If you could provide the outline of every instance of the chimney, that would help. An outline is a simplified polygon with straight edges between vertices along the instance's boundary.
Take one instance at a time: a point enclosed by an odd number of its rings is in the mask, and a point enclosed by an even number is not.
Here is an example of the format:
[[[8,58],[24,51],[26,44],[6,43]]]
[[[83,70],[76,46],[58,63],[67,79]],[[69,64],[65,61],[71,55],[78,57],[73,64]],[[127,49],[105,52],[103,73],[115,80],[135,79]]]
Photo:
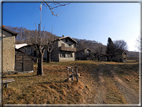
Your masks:
[[[2,25],[3,28],[5,28],[5,25]]]
[[[61,36],[64,37],[64,35]]]

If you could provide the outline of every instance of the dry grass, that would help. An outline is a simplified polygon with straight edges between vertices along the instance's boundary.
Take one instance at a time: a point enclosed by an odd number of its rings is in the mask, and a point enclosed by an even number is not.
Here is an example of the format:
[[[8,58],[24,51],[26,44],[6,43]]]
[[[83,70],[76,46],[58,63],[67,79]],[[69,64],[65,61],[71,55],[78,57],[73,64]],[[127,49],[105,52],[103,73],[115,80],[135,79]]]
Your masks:
[[[88,87],[86,87],[80,80],[77,84],[77,82],[64,82],[64,81],[66,78],[66,65],[59,63],[59,65],[54,64],[51,66],[44,64],[44,68],[43,66],[44,72],[44,76],[37,76],[36,73],[20,74],[11,75],[7,75],[4,79],[12,78],[16,81],[9,84],[9,88],[8,89],[4,89],[3,87],[3,104],[15,104],[13,103],[20,104],[74,104],[85,103],[84,96],[84,92],[87,93],[89,93]],[[69,66],[72,62],[72,66],[75,66],[72,61],[68,63]],[[34,71],[36,71],[36,66],[35,64]],[[81,70],[83,69],[82,67]]]
[[[12,103],[27,104],[55,104],[74,103],[74,104],[78,103],[82,103],[83,99],[83,95],[82,90],[83,89],[85,88],[83,83],[79,82],[78,83],[70,82],[64,82],[62,78],[55,75],[46,73],[48,75],[44,76],[35,76],[34,74],[34,78],[31,79],[29,78],[25,75],[24,74],[22,78],[15,78],[15,84],[14,82],[10,84],[8,89],[4,89],[3,92],[4,104],[9,103],[14,104]],[[25,77],[25,82],[23,82],[23,78]],[[11,77],[12,79],[12,76]],[[14,88],[15,87],[17,88]]]
[[[137,78],[138,74],[136,71],[138,70],[138,66],[136,66],[136,62],[125,63],[111,62],[107,62],[81,61],[77,61],[73,62],[60,62],[44,63],[43,69],[44,71],[44,76],[37,76],[36,73],[18,74],[5,76],[3,79],[14,78],[15,82],[10,83],[8,88],[6,89],[3,88],[3,104],[81,104],[94,103],[93,101],[93,97],[91,96],[95,96],[96,92],[96,87],[100,86],[96,83],[98,82],[97,72],[100,68],[99,67],[103,65],[104,66],[107,64],[111,65],[124,80],[128,82],[128,81],[124,79],[126,78],[125,74],[129,72],[129,73],[130,74],[126,76],[132,81],[128,83],[132,88],[137,87],[137,88],[134,89],[138,90],[138,82]],[[106,103],[126,103],[125,100],[119,91],[114,85],[115,84],[107,84],[112,82],[111,76],[110,78],[108,74],[107,73],[104,77],[105,81],[106,79],[107,94],[107,98],[105,102]],[[67,78],[67,73],[66,66],[78,66],[78,70],[81,76],[78,83],[76,82],[67,82],[63,81]],[[37,64],[34,64],[34,70],[35,72],[37,68]],[[129,70],[125,70],[126,65]],[[110,91],[113,87],[114,89],[115,90]],[[132,70],[132,66],[133,64],[134,68]],[[126,72],[122,72],[122,70],[124,71]]]

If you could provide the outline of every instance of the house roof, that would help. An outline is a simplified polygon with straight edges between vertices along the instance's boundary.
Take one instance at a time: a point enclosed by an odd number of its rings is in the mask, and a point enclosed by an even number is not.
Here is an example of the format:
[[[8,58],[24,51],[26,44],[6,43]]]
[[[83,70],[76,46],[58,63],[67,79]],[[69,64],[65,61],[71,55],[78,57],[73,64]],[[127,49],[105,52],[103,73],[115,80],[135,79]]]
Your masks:
[[[17,36],[18,33],[5,28],[6,27],[2,27],[2,31],[3,30],[11,34],[13,35],[11,36]]]
[[[15,49],[15,51],[20,52],[30,57],[30,59],[31,57],[33,61],[35,58],[28,54],[18,49]]]
[[[120,49],[116,49],[116,53],[114,54],[120,54],[124,53],[127,54],[124,50]]]
[[[18,49],[22,48],[23,47],[28,46],[28,44],[26,43],[22,43],[24,44],[15,44],[15,48]]]
[[[89,48],[85,48],[83,49],[75,52],[80,52],[85,50],[88,49],[91,51]]]
[[[62,37],[55,40],[61,40],[67,38],[68,38],[74,42],[77,43],[77,41],[76,41],[70,37],[68,36],[64,37]]]

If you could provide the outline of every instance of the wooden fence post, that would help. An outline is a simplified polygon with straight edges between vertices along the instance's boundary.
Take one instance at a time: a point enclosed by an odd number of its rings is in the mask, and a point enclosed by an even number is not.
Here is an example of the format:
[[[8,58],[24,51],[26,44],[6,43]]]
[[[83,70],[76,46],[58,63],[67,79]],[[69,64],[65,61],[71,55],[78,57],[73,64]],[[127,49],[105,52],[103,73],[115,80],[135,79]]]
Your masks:
[[[67,79],[68,81],[70,77],[72,80],[73,82],[74,80],[74,76],[76,76],[77,83],[78,81],[78,67],[76,66],[74,67],[66,67],[67,69]],[[69,71],[73,72],[71,73],[73,74],[69,75]],[[74,73],[73,69],[75,68],[76,73]]]
[[[76,77],[78,83],[78,67],[74,67],[76,68]]]
[[[71,67],[72,69],[72,81],[74,81],[74,76],[73,67]]]
[[[69,68],[67,66],[67,80],[69,80]]]

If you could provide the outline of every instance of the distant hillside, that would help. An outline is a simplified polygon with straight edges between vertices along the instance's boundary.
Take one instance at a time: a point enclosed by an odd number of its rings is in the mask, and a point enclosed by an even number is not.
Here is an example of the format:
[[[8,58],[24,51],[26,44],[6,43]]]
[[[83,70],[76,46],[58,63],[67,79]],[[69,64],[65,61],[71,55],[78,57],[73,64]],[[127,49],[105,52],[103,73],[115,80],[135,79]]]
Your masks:
[[[129,51],[128,52],[128,57],[139,58],[139,52]]]
[[[29,39],[30,41],[31,38],[28,38],[31,37],[32,34],[32,38],[36,38],[35,37],[36,33],[37,35],[37,30],[29,30],[25,28],[21,27],[17,27],[5,26],[6,28],[12,31],[14,31],[18,33],[18,34],[15,39],[15,42],[16,44],[21,43],[27,43]],[[44,34],[48,36],[49,35],[54,37],[58,37],[57,36],[51,33],[46,31],[42,31],[43,33]],[[44,36],[41,38],[45,39],[48,38]]]
[[[77,42],[76,46],[77,50],[81,50],[85,48],[90,48],[92,51],[92,53],[97,53],[95,52],[102,54],[103,52],[104,54],[106,50],[106,46],[105,46],[101,43],[98,42],[94,40],[88,40],[82,39],[72,38],[75,39]],[[26,28],[20,27],[21,28],[17,27],[6,26],[6,28],[12,31],[14,31],[18,33],[18,35],[16,37],[16,44],[19,43],[26,43],[27,41],[28,35],[32,34],[33,36],[35,31],[31,30],[27,30]],[[52,32],[43,31],[42,32],[46,33],[47,37],[49,35],[51,35],[57,38],[61,37],[62,36],[57,36],[51,33]]]
[[[98,42],[94,40],[78,39],[74,39],[77,41],[76,47],[78,51],[79,50],[86,48],[90,48],[92,52],[93,53],[97,53],[104,54],[106,51],[106,46],[101,43]]]
[[[76,47],[78,52],[78,50],[81,50],[85,48],[90,48],[92,53],[94,53],[105,54],[106,52],[106,45],[104,45],[101,43],[94,40],[90,40],[82,39],[72,38],[75,39],[77,42]],[[17,27],[6,26],[7,29],[17,32],[18,34],[16,37],[16,43],[25,43],[27,41],[26,37],[27,39],[28,35],[33,34],[33,36],[35,31],[33,30],[27,30],[26,28],[20,27],[21,28]],[[128,51],[128,57],[133,57],[137,58],[139,57],[139,53],[137,52],[132,51]],[[47,36],[43,38],[46,39],[48,35],[52,36],[51,35],[57,38],[61,37],[62,36],[57,36],[57,35],[50,33],[52,32],[43,31],[46,35]]]

